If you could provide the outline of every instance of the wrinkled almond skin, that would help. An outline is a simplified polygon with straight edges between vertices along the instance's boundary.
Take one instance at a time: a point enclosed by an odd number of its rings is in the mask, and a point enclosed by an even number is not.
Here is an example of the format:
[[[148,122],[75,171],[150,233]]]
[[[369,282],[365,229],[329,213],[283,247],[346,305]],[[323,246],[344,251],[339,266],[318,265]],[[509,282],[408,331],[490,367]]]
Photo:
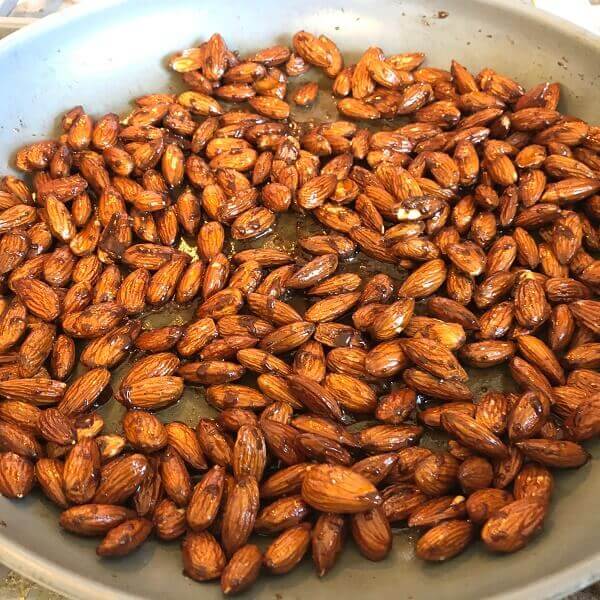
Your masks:
[[[195,531],[200,531],[209,527],[216,517],[219,509],[225,483],[225,473],[222,467],[216,465],[206,473],[198,484],[196,484],[189,501],[186,512],[186,516],[187,522],[190,528]]]
[[[582,446],[575,442],[569,441],[538,439],[528,439],[515,444],[520,451],[528,458],[535,460],[545,466],[557,468],[576,468],[586,463],[589,459],[589,455]]]
[[[473,537],[473,525],[467,521],[451,520],[444,522],[429,530],[418,540],[416,548],[416,553],[419,558],[430,561],[444,561],[457,555],[465,549]]]
[[[35,481],[34,465],[26,458],[13,452],[3,452],[0,456],[0,494],[5,497],[11,499],[20,499],[26,496],[31,490]]]
[[[309,504],[318,510],[325,512],[350,513],[362,512],[379,504],[381,499],[376,489],[366,478],[344,467],[329,465],[319,465],[312,468],[304,478],[302,485],[302,497]]]
[[[146,452],[153,452],[159,450],[167,444],[168,438],[167,431],[160,421],[153,415],[149,413],[141,411],[128,411],[123,418],[123,428],[126,439],[132,446],[141,451]]]
[[[554,480],[550,471],[546,468],[538,464],[532,462],[525,465],[521,470],[515,479],[514,488],[514,493],[515,499],[532,498],[544,503],[549,503],[552,495],[554,484]]]
[[[96,537],[105,535],[112,529],[125,521],[134,517],[135,515],[134,511],[120,506],[105,504],[83,504],[85,505],[76,506],[69,508],[60,514],[60,525],[69,532],[82,536]]]
[[[472,522],[477,524],[481,524],[488,520],[496,511],[510,503],[514,500],[513,495],[506,491],[494,488],[484,488],[474,492],[467,498],[466,505],[467,514]]]
[[[291,528],[283,532],[279,537],[274,540],[266,550],[263,557],[263,564],[272,574],[284,574],[292,570],[303,558],[310,544],[311,536],[311,526],[307,523],[302,523]]]
[[[65,461],[63,476],[65,492],[68,499],[72,502],[78,504],[83,504],[91,501],[95,495],[97,486],[99,482],[100,454],[95,441],[88,438],[80,441],[71,449]]]
[[[392,546],[392,534],[390,526],[382,508],[378,507],[365,512],[352,515],[351,520],[351,528],[352,536],[361,554],[370,561],[379,561],[384,559],[388,554]]]
[[[226,595],[239,593],[249,588],[259,576],[262,564],[262,554],[259,548],[255,545],[251,544],[247,544],[235,552],[230,559],[223,571],[221,577],[221,590]]]
[[[347,527],[345,517],[341,515],[333,513],[322,513],[317,520],[312,531],[312,557],[315,568],[319,577],[322,577],[333,568],[343,548],[346,536]]]
[[[222,544],[226,554],[231,555],[246,543],[254,527],[259,505],[259,493],[256,480],[251,476],[246,476],[237,481],[228,497],[224,510],[221,531]]]
[[[459,462],[449,454],[443,453],[429,456],[417,463],[414,474],[415,482],[418,488],[424,493],[430,495],[441,495],[447,493],[455,485],[457,477]]]
[[[186,536],[182,544],[182,554],[184,569],[184,574],[197,581],[208,581],[220,577],[226,564],[226,558],[221,547],[214,537],[209,532],[203,531],[201,532],[189,532]]]
[[[488,548],[494,551],[507,553],[517,551],[524,547],[542,526],[546,512],[546,508],[544,504],[535,499],[520,499],[508,504],[494,513],[485,524],[481,533],[482,539]]]
[[[133,494],[140,483],[141,483],[149,468],[148,460],[142,454],[133,454],[116,460],[119,461],[111,464],[112,468],[107,471],[106,465],[102,470],[100,483],[94,497],[94,502],[102,504],[119,504],[123,502]]]

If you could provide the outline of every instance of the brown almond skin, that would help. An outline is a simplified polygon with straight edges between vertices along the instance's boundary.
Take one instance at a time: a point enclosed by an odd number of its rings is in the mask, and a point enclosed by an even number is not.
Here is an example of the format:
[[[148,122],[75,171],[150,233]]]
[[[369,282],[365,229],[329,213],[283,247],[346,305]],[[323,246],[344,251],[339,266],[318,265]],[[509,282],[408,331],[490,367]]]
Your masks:
[[[459,464],[457,460],[448,453],[442,453],[429,456],[417,463],[414,474],[415,482],[418,487],[423,493],[434,496],[448,493],[457,484],[457,476]]]
[[[316,509],[324,512],[353,513],[365,511],[379,504],[382,500],[376,489],[367,479],[345,467],[330,465],[317,465],[309,470],[305,476],[302,485],[302,498],[310,505]]]
[[[135,517],[135,512],[129,509],[120,506],[104,504],[83,504],[85,505],[76,506],[69,508],[61,513],[59,523],[63,528],[72,533],[82,536],[94,537],[103,536],[115,527],[127,520]]]
[[[302,499],[300,495],[293,495],[287,497],[281,498],[266,506],[261,510],[257,517],[255,525],[255,531],[262,534],[272,534],[280,532],[303,521],[310,513],[310,508]]]
[[[529,389],[537,391],[546,396],[551,397],[552,391],[551,384],[542,372],[537,367],[515,355],[509,362],[509,368],[512,378],[524,389]]]
[[[68,336],[61,334],[56,337],[53,346],[50,361],[50,368],[53,378],[63,381],[69,376],[75,365],[75,346],[73,340]]]
[[[122,401],[128,408],[156,410],[172,405],[179,399],[183,392],[184,388],[183,378],[171,376],[160,376],[158,377],[152,377],[127,385],[121,384],[120,394]]]
[[[425,338],[412,338],[403,341],[403,348],[410,359],[418,366],[436,376],[442,379],[448,379],[463,382],[469,378],[452,353],[445,347],[441,344]]]
[[[318,415],[331,418],[335,420],[341,420],[342,414],[339,404],[329,390],[313,380],[309,378],[295,374],[287,376],[287,380],[296,399],[312,412]]]
[[[174,421],[165,425],[168,444],[174,448],[188,465],[194,469],[202,471],[207,469],[207,463],[202,451],[194,430],[183,423]]]
[[[342,425],[332,420],[326,418],[309,415],[299,415],[291,421],[293,427],[302,432],[312,433],[343,445],[351,447],[360,447],[359,436],[351,432]]]
[[[168,326],[142,332],[136,339],[134,344],[140,349],[149,352],[155,352],[166,351],[172,348],[178,341],[183,334],[182,328],[178,326]]]
[[[441,421],[444,428],[450,433],[458,438],[460,442],[468,447],[487,455],[493,457],[501,458],[506,456],[508,451],[505,445],[490,431],[486,427],[479,423],[473,418],[465,416],[461,417],[449,412],[442,413]]]
[[[312,468],[312,464],[306,463],[300,463],[286,467],[274,473],[263,482],[260,488],[260,495],[261,499],[266,499],[273,498],[288,494],[293,494],[300,491],[304,477],[308,471]]]
[[[289,352],[300,346],[310,339],[314,333],[316,327],[313,323],[305,322],[295,322],[280,327],[265,336],[260,343],[260,347],[264,350],[273,354],[281,354]]]
[[[475,419],[481,423],[496,435],[501,434],[505,431],[507,424],[509,408],[509,401],[505,394],[497,392],[488,392],[481,396],[477,405],[475,413]]]
[[[244,348],[237,352],[236,357],[239,363],[249,370],[259,373],[272,373],[283,376],[290,374],[292,370],[290,366],[282,360],[270,353],[257,348]]]
[[[108,385],[110,380],[110,372],[104,368],[96,368],[88,371],[70,384],[57,408],[65,415],[70,416],[84,412],[90,408]]]
[[[0,382],[0,395],[5,398],[13,400],[19,400],[29,402],[39,406],[54,404],[60,400],[65,392],[66,385],[62,382],[52,380],[48,378],[35,377],[20,379],[15,378]]]
[[[419,540],[416,547],[416,553],[418,557],[424,560],[441,562],[453,557],[463,551],[468,545],[472,539],[474,533],[472,524],[467,521],[451,520],[442,523],[427,531]]]
[[[425,502],[411,513],[407,523],[409,527],[427,527],[434,526],[445,520],[464,517],[466,513],[464,496],[442,496]]]
[[[296,446],[303,455],[312,460],[321,461],[332,464],[338,464],[348,466],[352,463],[352,457],[348,451],[339,444],[329,439],[310,433],[302,433],[295,438],[295,442]]]
[[[459,415],[472,416],[473,414],[474,407],[471,403],[465,402],[450,402],[448,403],[430,407],[419,412],[418,417],[419,421],[430,427],[442,427],[442,423],[441,418],[444,413],[451,412]]]
[[[23,429],[36,433],[39,429],[39,419],[42,411],[37,407],[29,403],[18,400],[5,400],[0,403],[0,419],[6,422],[11,423]]]
[[[152,530],[152,523],[146,519],[140,518],[127,520],[110,530],[96,549],[96,553],[102,557],[119,557],[127,555],[136,550],[141,546],[150,534]]]
[[[59,459],[45,458],[40,458],[35,465],[35,477],[45,495],[60,508],[65,509],[69,506],[65,495],[63,487],[63,478],[64,464]]]
[[[460,356],[463,361],[472,366],[479,368],[487,368],[501,364],[509,360],[514,354],[516,350],[514,343],[510,341],[498,340],[485,340],[483,341],[466,344],[460,349]]]
[[[541,430],[550,413],[550,404],[548,400],[544,395],[537,392],[530,391],[523,394],[512,408],[508,418],[507,430],[509,438],[514,441],[535,437]]]
[[[445,401],[470,401],[472,398],[472,392],[464,383],[452,380],[442,380],[424,371],[418,369],[410,368],[403,371],[403,378],[405,383],[411,388],[417,391]]]
[[[164,426],[155,416],[150,413],[142,411],[128,411],[123,418],[123,431],[128,442],[137,449],[144,452],[154,452],[160,449],[166,445],[168,440],[167,430]]]
[[[219,510],[223,493],[225,482],[225,471],[221,466],[217,465],[210,469],[196,485],[192,493],[186,512],[186,516],[187,522],[190,528],[195,531],[200,531],[209,527],[215,519]]]
[[[372,413],[377,406],[376,395],[372,388],[359,379],[345,374],[330,373],[325,378],[325,386],[345,409],[352,412],[367,414]]]
[[[466,505],[466,509],[470,520],[476,524],[482,524],[488,520],[491,515],[514,500],[513,495],[506,491],[494,488],[484,488],[474,492],[467,498]]]
[[[248,544],[239,549],[234,553],[224,569],[221,578],[221,589],[223,593],[227,595],[239,593],[251,587],[258,577],[262,566],[262,553],[256,545]]]
[[[370,561],[379,561],[384,559],[389,553],[391,549],[393,540],[390,525],[382,509],[378,507],[365,512],[352,515],[351,520],[351,528],[352,536],[361,554]]]
[[[541,340],[535,336],[527,335],[519,335],[516,339],[520,354],[526,359],[538,367],[550,380],[554,385],[565,385],[565,377],[563,369],[553,351]]]
[[[40,414],[38,423],[39,431],[43,438],[49,442],[53,442],[62,446],[67,446],[75,443],[75,429],[71,420],[62,413],[56,408],[48,408]]]
[[[269,402],[261,393],[250,387],[236,384],[223,384],[210,386],[207,391],[207,402],[213,406],[220,409],[231,408],[243,408],[257,410],[264,408]]]
[[[335,271],[338,265],[338,258],[336,254],[328,254],[319,256],[308,263],[293,275],[286,280],[286,287],[294,289],[304,289],[312,286],[325,279]]]
[[[458,323],[466,329],[475,331],[479,329],[479,322],[476,316],[468,309],[461,304],[448,298],[440,297],[433,297],[428,299],[427,306],[429,312],[432,316],[444,320]]]
[[[590,457],[583,447],[575,442],[563,440],[529,439],[515,443],[516,447],[527,457],[549,467],[556,468],[576,468],[586,463]]]
[[[508,457],[493,460],[494,472],[494,477],[493,486],[502,489],[507,487],[515,478],[522,466],[523,462],[523,455],[516,446],[508,446]]]
[[[423,431],[421,427],[412,425],[402,425],[398,426],[381,424],[362,429],[359,434],[359,442],[360,446],[364,451],[374,453],[396,451],[409,445],[415,444],[420,437]]]
[[[416,298],[429,296],[434,293],[445,281],[447,272],[446,267],[443,261],[439,259],[435,259],[426,263],[410,274],[400,287],[398,291],[399,295]]]
[[[183,507],[187,505],[191,494],[191,479],[184,462],[180,456],[174,448],[168,446],[162,453],[160,459],[160,473],[164,490],[167,496],[173,500],[178,506]]]
[[[226,554],[231,555],[246,543],[253,530],[259,507],[259,492],[256,480],[251,476],[247,476],[237,481],[227,500],[224,510],[221,531],[221,540]]]
[[[535,534],[541,529],[546,512],[546,505],[534,499],[520,499],[507,505],[495,512],[485,524],[481,533],[482,539],[488,548],[494,551],[507,553],[517,551],[524,547]]]
[[[185,510],[177,507],[175,503],[168,499],[163,499],[156,507],[153,514],[153,523],[156,534],[159,539],[166,541],[171,541],[180,537],[185,533],[186,527]]]
[[[196,428],[196,434],[202,451],[209,460],[214,463],[223,466],[231,465],[232,461],[232,451],[226,439],[214,421],[210,419],[200,419]]]
[[[565,423],[565,428],[573,440],[578,441],[582,441],[595,436],[600,429],[600,400],[597,394],[586,401],[582,401],[580,405],[570,414]]]
[[[252,476],[258,483],[262,479],[267,459],[266,445],[264,437],[260,429],[255,425],[242,425],[238,431],[236,440],[233,451],[233,468],[234,476],[239,479],[245,476]]]
[[[465,493],[470,493],[476,490],[486,488],[491,486],[493,479],[493,468],[490,462],[482,457],[474,456],[468,458],[460,464],[458,474],[458,478],[462,488]]]
[[[548,504],[550,501],[554,485],[554,479],[550,471],[544,466],[532,462],[525,465],[521,470],[515,479],[514,486],[514,493],[515,499],[532,498]]]
[[[310,544],[311,536],[311,526],[307,523],[302,523],[291,528],[281,533],[279,537],[274,540],[266,550],[262,560],[264,565],[272,574],[284,574],[292,570],[303,558]]]
[[[42,455],[42,448],[32,433],[22,430],[16,425],[5,422],[0,422],[0,445],[6,450],[23,456],[27,458],[35,460]]]
[[[427,560],[444,560],[463,550],[474,534],[464,515],[484,528],[483,540],[495,550],[511,551],[522,547],[544,516],[527,500],[547,507],[552,491],[551,468],[577,468],[590,458],[580,442],[600,434],[600,353],[597,290],[599,286],[600,128],[558,113],[559,85],[544,82],[526,92],[518,83],[486,67],[475,77],[454,60],[449,71],[423,66],[424,53],[387,56],[377,46],[368,49],[346,69],[340,51],[329,38],[301,31],[294,35],[292,49],[275,45],[243,59],[229,49],[220,34],[171,58],[170,66],[183,75],[188,92],[144,95],[123,122],[112,112],[95,121],[79,106],[64,114],[60,140],[31,143],[16,154],[16,166],[32,179],[0,178],[0,474],[0,492],[22,498],[37,481],[49,499],[81,519],[73,527],[102,530],[101,555],[122,555],[140,546],[155,525],[157,536],[168,541],[189,532],[183,547],[185,571],[200,581],[220,576],[230,555],[233,572],[224,592],[236,592],[256,579],[263,556],[246,542],[252,531],[283,533],[268,549],[264,562],[273,572],[288,572],[301,559],[312,536],[320,576],[332,566],[342,546],[345,512],[362,553],[376,561],[388,553],[389,521],[433,527],[417,544],[417,554]],[[331,78],[341,118],[305,132],[289,127],[288,80],[314,65]],[[246,241],[267,232],[292,203],[310,212],[329,233],[299,240],[303,253],[268,248],[261,240],[232,255],[228,237]],[[164,424],[152,411],[168,407],[182,396],[185,384],[207,387],[206,398],[222,412],[214,419],[201,418],[195,431],[182,423]],[[111,371],[136,347],[148,354],[128,366],[114,397],[127,407],[121,434],[103,433],[104,419],[96,410],[110,398]],[[492,367],[505,362],[521,393],[488,393],[475,399],[464,366]],[[172,298],[187,304],[197,297],[194,322],[141,332],[141,313]],[[358,252],[407,272],[398,281],[382,273],[361,278],[338,263]],[[422,425],[444,428],[451,436],[446,453],[435,454],[418,445]],[[373,131],[346,119],[388,119],[403,114],[415,117],[395,131]],[[291,87],[295,102],[308,105],[317,97],[317,83]],[[193,262],[179,248],[179,230],[196,240],[199,259]],[[321,548],[303,521],[314,508],[325,538]],[[248,100],[254,112],[231,110],[217,101]],[[256,387],[239,382],[247,369],[259,374]],[[433,406],[417,407],[417,395],[434,400]],[[78,358],[89,371],[71,376]],[[350,422],[376,418],[357,432]],[[134,505],[137,515],[118,504]]]
[[[26,496],[31,490],[35,482],[34,466],[27,458],[12,452],[3,452],[0,456],[0,494],[5,497],[11,499],[20,499]]]
[[[123,502],[133,494],[148,472],[149,464],[145,456],[138,454],[133,454],[117,459],[119,461],[112,464],[112,468],[108,469],[104,466],[102,472],[102,476],[97,490],[93,498],[94,503],[107,504],[119,504]]]
[[[322,513],[317,520],[312,531],[312,557],[315,568],[319,577],[322,577],[333,568],[342,550],[345,541],[347,528],[346,521],[343,515],[332,513]]]
[[[91,501],[95,494],[99,482],[100,454],[96,443],[93,439],[85,438],[77,443],[70,451],[66,458],[63,473],[65,494],[68,500],[76,504],[85,504]]]
[[[226,564],[226,558],[221,547],[217,541],[209,532],[203,531],[199,532],[188,532],[182,544],[182,556],[184,568],[183,570],[184,574],[193,579],[201,582],[219,578],[221,575]]]
[[[397,425],[404,422],[416,408],[416,395],[414,391],[408,388],[400,388],[392,391],[389,395],[380,398],[377,407],[375,411],[375,415],[378,420],[388,424]]]
[[[225,430],[231,432],[238,432],[243,425],[256,425],[258,422],[256,415],[247,409],[230,408],[232,409],[226,409],[220,412],[217,418],[220,426]]]
[[[371,349],[365,358],[364,365],[367,372],[374,377],[389,377],[395,375],[409,365],[409,361],[399,340],[391,340],[379,344]]]
[[[296,373],[313,379],[319,383],[324,379],[326,372],[325,356],[322,344],[314,340],[308,340],[301,345],[296,352],[294,358],[293,369]]]

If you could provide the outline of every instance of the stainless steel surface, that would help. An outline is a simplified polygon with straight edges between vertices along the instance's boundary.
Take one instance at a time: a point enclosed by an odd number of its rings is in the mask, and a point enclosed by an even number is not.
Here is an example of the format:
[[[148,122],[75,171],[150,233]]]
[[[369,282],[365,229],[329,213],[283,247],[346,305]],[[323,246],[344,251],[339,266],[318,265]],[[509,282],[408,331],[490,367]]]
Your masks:
[[[8,171],[12,152],[23,143],[49,135],[62,111],[80,102],[94,115],[126,109],[130,98],[147,92],[171,90],[177,84],[163,66],[169,54],[220,31],[232,46],[243,52],[281,40],[288,41],[291,33],[300,28],[326,33],[337,41],[348,58],[375,42],[390,53],[408,50],[426,51],[432,65],[447,65],[453,56],[474,70],[490,65],[529,86],[547,78],[563,83],[563,110],[597,122],[599,42],[584,32],[518,4],[486,0],[467,2],[460,0],[349,0],[257,1],[233,0],[226,4],[216,0],[114,0],[100,6],[86,6],[48,18],[0,42],[0,71],[3,75],[3,101],[0,105],[0,173]],[[491,556],[479,544],[449,564],[429,566],[413,559],[413,534],[397,533],[393,555],[381,563],[368,563],[348,547],[339,566],[323,580],[316,579],[308,562],[285,578],[266,577],[246,597],[323,600],[340,594],[349,599],[389,595],[395,598],[475,599],[484,597],[521,598],[553,598],[582,587],[600,577],[600,511],[596,510],[600,489],[600,470],[593,469],[595,460],[578,471],[559,474],[553,506],[544,533],[522,552],[506,557]],[[79,598],[221,598],[217,585],[200,585],[182,577],[178,544],[149,544],[134,556],[122,561],[100,561],[94,554],[94,541],[73,538],[58,529],[56,510],[37,496],[16,504],[0,498],[0,557],[0,562],[55,590]],[[197,415],[203,405],[200,397],[190,392],[183,409]],[[438,19],[438,11],[448,12],[447,18]],[[497,387],[498,381],[490,377],[488,385]],[[599,444],[590,448],[597,457]]]

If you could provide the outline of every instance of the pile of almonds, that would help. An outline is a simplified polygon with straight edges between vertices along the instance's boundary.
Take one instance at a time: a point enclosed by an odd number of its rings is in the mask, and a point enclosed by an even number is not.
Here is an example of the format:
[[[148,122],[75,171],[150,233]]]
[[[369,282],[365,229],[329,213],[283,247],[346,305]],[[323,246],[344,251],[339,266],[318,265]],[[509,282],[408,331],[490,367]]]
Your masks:
[[[275,45],[242,59],[217,35],[171,59],[189,89],[179,95],[153,94],[136,99],[137,107],[124,120],[112,113],[95,120],[79,106],[64,114],[60,139],[31,144],[16,153],[16,166],[30,176],[29,182],[7,175],[0,182],[0,493],[22,499],[36,484],[61,510],[60,525],[73,534],[102,537],[96,552],[103,557],[126,556],[154,534],[159,540],[182,540],[183,573],[199,582],[220,578],[225,594],[248,588],[262,569],[278,575],[292,570],[310,549],[319,576],[332,569],[349,533],[366,559],[380,561],[391,551],[393,525],[420,528],[416,554],[429,562],[450,559],[479,537],[490,551],[511,552],[521,549],[543,525],[552,495],[554,469],[580,467],[590,458],[580,442],[600,434],[600,261],[592,256],[600,247],[600,128],[558,112],[559,84],[545,82],[526,91],[516,82],[486,67],[476,76],[453,60],[450,71],[423,66],[420,52],[386,57],[380,48],[370,47],[356,64],[347,67],[331,39],[299,31],[290,48]],[[339,113],[354,120],[384,119],[377,130],[346,120],[299,123],[290,119],[290,103],[308,107],[324,92],[312,81],[287,94],[288,81],[314,67],[332,79]],[[186,386],[206,386],[206,401],[220,412],[195,424],[164,423],[153,413],[178,402]],[[301,238],[291,253],[256,238],[272,231],[280,212],[311,221],[322,232]],[[464,366],[482,369],[506,364],[519,392],[488,391],[475,398]],[[142,329],[142,317],[170,302],[195,305],[195,318],[187,324]],[[123,404],[122,432],[103,433],[104,420],[95,410],[107,401]],[[381,266],[368,279],[348,267],[359,251]],[[446,451],[418,445],[429,427],[448,434]],[[111,381],[111,370],[136,352],[121,382]],[[249,539],[254,532],[271,538],[264,552]]]

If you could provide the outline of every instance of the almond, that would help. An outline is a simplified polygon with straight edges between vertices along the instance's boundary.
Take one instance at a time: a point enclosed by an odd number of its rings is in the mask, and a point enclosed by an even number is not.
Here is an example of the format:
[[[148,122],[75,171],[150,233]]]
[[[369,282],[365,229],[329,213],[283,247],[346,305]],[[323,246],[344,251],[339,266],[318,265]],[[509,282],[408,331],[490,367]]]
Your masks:
[[[519,499],[499,509],[485,524],[482,530],[482,538],[485,544],[492,550],[499,552],[514,552],[523,548],[541,527],[546,513],[545,505],[534,499]]]
[[[265,552],[263,559],[264,564],[273,574],[283,574],[292,570],[302,559],[307,550],[311,540],[311,528],[309,523],[302,523],[291,528],[285,531],[269,545]]]
[[[473,526],[468,521],[453,520],[442,522],[428,531],[418,540],[416,550],[417,556],[425,560],[434,561],[444,561],[457,555],[465,549],[473,537]]]
[[[258,578],[262,564],[262,554],[259,548],[252,544],[247,544],[234,553],[224,569],[221,578],[221,589],[225,595],[236,594],[249,588],[254,582]]]
[[[119,506],[103,504],[83,504],[83,505],[71,507],[61,513],[59,522],[63,528],[72,533],[82,536],[91,537],[102,536],[108,533],[110,530],[128,520],[134,518],[135,514],[132,510]]]
[[[209,533],[205,531],[199,532],[188,532],[182,544],[182,555],[184,567],[184,573],[188,576],[198,581],[207,581],[220,577],[226,564],[226,557],[221,547],[214,537]]]
[[[318,510],[326,512],[349,513],[361,512],[375,506],[380,503],[381,499],[373,485],[362,476],[342,466],[326,465],[318,465],[311,469],[304,478],[302,486],[302,497],[309,504]]]

